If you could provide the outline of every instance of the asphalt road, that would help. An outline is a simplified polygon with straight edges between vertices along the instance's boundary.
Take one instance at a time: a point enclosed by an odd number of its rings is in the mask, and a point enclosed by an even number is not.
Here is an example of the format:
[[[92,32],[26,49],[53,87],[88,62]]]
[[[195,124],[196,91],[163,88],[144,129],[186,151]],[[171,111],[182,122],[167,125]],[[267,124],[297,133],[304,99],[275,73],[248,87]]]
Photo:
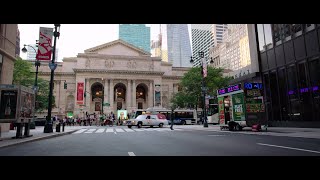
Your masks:
[[[168,127],[162,128],[141,128],[138,132],[138,128],[134,128],[130,131],[127,127],[90,127],[92,131],[81,131],[68,135],[7,147],[0,148],[0,156],[320,156],[320,140],[316,139],[270,136],[265,136],[220,132],[211,132],[195,130],[175,130],[171,131]]]

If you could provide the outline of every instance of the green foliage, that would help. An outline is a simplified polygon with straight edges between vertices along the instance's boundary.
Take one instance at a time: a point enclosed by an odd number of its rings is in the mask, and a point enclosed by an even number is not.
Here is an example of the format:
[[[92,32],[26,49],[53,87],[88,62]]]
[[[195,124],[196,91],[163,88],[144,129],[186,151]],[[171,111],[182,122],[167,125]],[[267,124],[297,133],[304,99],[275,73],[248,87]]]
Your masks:
[[[194,67],[189,70],[190,71],[185,74],[181,80],[179,85],[180,85],[181,90],[172,97],[170,102],[174,104],[173,106],[177,108],[178,107],[182,108],[189,107],[197,108],[197,104],[201,104],[202,90],[201,91],[202,84],[202,80],[201,67]],[[207,66],[207,77],[205,78],[205,82],[207,89],[206,94],[212,96],[216,96],[216,90],[223,87],[227,86],[229,81],[232,78],[228,77],[223,77],[223,70],[219,68],[219,69]]]
[[[14,64],[13,79],[13,84],[26,86],[27,87],[31,88],[34,86],[35,80],[35,74],[32,68],[32,63],[28,61],[22,60],[21,58],[17,58],[17,59]],[[38,102],[38,106],[36,106],[36,111],[40,112],[44,110],[44,109],[48,109],[48,104],[49,86],[49,82],[39,77],[38,76],[37,84],[39,88],[38,93],[37,91],[36,101]],[[55,103],[55,99],[53,95],[52,101],[53,107]]]

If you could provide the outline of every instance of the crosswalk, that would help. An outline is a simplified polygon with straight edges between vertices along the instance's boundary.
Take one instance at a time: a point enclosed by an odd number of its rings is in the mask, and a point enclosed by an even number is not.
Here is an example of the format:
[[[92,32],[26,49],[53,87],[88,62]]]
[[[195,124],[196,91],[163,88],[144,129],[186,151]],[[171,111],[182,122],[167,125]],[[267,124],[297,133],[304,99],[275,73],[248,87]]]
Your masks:
[[[171,129],[167,128],[143,128],[139,129],[119,128],[115,128],[109,127],[111,128],[91,128],[81,129],[71,134],[82,134],[82,133],[86,134],[99,133],[97,134],[106,133],[124,133],[129,132],[127,133],[142,132],[152,132],[150,131],[159,132],[170,132],[179,131],[183,131],[183,129],[175,129],[172,131]]]

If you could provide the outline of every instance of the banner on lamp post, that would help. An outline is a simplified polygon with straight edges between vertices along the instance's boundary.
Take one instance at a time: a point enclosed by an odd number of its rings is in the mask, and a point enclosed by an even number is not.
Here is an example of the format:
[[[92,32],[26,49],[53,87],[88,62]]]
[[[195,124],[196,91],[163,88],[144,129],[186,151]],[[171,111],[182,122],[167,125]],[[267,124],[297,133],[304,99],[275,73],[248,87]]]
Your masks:
[[[52,46],[53,28],[50,28],[40,27],[39,37],[38,50],[36,55],[36,59],[39,60],[43,60],[47,61],[51,60],[52,52],[53,49]]]
[[[203,77],[207,77],[207,64],[205,58],[202,58],[202,67],[203,73]]]

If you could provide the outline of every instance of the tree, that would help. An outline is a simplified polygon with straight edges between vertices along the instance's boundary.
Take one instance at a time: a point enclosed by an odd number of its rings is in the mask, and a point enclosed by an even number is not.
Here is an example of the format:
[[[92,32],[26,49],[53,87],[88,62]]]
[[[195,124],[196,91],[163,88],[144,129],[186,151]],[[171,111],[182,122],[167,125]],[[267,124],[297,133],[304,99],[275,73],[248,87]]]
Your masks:
[[[202,85],[202,80],[201,67],[192,67],[186,74],[185,73],[179,84],[181,91],[177,92],[172,99],[172,102],[176,103],[176,106],[178,106],[182,108],[189,107],[197,108],[201,101],[202,91],[201,89]],[[227,86],[229,81],[232,77],[223,77],[223,69],[218,68],[214,68],[209,66],[207,68],[207,76],[205,80],[207,90],[206,94],[212,96],[216,96],[216,90],[223,87]]]
[[[13,79],[13,84],[26,86],[27,87],[31,88],[34,86],[35,78],[35,74],[31,72],[33,72],[32,67],[32,63],[24,60],[19,57],[18,57],[14,64]],[[37,105],[35,111],[40,112],[44,110],[44,109],[48,109],[48,104],[49,86],[49,82],[39,77],[37,83],[39,88],[37,94],[36,99]],[[54,96],[52,100],[54,106],[55,102],[55,100]]]

